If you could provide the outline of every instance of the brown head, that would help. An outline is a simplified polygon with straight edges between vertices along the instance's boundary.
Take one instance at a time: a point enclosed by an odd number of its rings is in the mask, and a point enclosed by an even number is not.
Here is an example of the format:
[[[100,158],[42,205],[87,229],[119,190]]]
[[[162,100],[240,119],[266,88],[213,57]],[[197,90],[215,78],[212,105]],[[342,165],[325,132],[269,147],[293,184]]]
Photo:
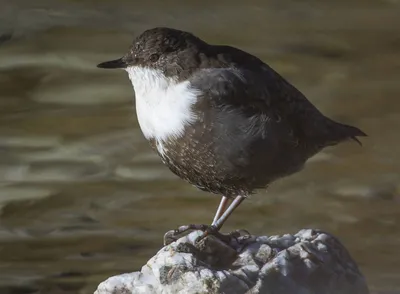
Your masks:
[[[174,29],[162,27],[159,27],[147,30],[136,38],[126,54],[121,58],[114,60],[105,62],[98,64],[98,68],[114,69],[118,68],[123,69],[130,67],[137,66],[156,69],[162,71],[168,76],[175,74],[184,67],[190,66],[190,61],[194,55],[190,53],[196,52],[202,47],[207,45],[205,42],[190,33]]]

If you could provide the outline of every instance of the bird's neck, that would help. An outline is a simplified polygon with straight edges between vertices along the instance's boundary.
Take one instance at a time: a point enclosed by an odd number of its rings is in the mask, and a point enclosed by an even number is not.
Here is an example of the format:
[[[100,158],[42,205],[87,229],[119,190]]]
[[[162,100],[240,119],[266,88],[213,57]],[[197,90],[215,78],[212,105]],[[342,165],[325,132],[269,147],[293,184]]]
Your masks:
[[[152,99],[146,102],[155,106],[161,102],[162,95],[149,95],[152,93],[159,93],[168,91],[169,87],[175,84],[173,80],[167,77],[159,70],[149,68],[141,67],[128,67],[126,71],[128,72],[129,79],[130,79],[134,89],[136,98],[145,96]]]

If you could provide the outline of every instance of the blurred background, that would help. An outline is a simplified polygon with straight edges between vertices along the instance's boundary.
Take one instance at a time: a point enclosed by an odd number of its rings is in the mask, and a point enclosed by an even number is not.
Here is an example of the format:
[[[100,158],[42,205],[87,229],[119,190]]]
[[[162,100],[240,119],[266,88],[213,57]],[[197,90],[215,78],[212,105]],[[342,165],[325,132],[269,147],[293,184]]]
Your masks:
[[[0,0],[0,294],[53,293],[93,293],[99,282],[112,275],[138,270],[161,247],[164,232],[182,224],[211,222],[220,197],[198,191],[173,175],[152,152],[139,130],[133,104],[134,94],[125,72],[96,69],[97,63],[123,56],[134,36],[153,26],[167,26],[187,30],[212,43],[229,44],[253,53],[268,63],[297,87],[323,112],[334,119],[357,126],[368,134],[361,147],[351,142],[327,149],[309,161],[304,171],[275,183],[268,191],[262,191],[241,205],[224,227],[224,232],[241,227],[260,235],[294,233],[303,228],[319,228],[335,234],[349,250],[365,275],[373,293],[400,293],[400,153],[400,0],[351,0],[187,1],[25,0],[11,1]]]

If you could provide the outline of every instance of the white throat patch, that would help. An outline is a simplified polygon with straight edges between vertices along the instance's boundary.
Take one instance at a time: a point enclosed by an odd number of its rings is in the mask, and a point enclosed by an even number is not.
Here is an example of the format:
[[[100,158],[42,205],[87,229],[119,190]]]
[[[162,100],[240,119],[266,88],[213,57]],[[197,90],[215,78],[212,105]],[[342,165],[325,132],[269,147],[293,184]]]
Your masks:
[[[191,107],[197,100],[198,91],[190,87],[190,82],[187,81],[179,83],[172,79],[167,77],[160,71],[153,69],[132,66],[126,69],[135,91],[136,110],[139,124],[144,136],[148,139],[155,139],[160,153],[164,153],[159,149],[163,149],[162,144],[167,138],[177,138],[183,135],[185,126],[192,123],[196,120],[196,115],[192,112]]]

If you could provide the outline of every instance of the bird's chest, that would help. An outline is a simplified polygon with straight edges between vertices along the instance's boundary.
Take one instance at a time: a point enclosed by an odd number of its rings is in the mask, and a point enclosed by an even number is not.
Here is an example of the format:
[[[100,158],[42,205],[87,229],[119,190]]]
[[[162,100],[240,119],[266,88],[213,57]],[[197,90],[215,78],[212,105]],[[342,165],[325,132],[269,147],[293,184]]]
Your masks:
[[[172,139],[162,142],[152,140],[151,143],[159,154],[164,164],[175,174],[201,189],[209,186],[209,182],[215,182],[217,173],[219,170],[217,167],[218,164],[216,154],[214,150],[213,142],[205,140],[200,130],[196,130],[196,124],[185,129],[185,135],[179,138]]]
[[[175,80],[164,76],[162,72],[153,69],[145,68],[129,68],[128,73],[133,85],[135,92],[135,98],[136,110],[139,124],[143,134],[148,140],[153,141],[158,150],[162,153],[162,145],[167,141],[173,138],[178,138],[182,136],[186,127],[194,122],[197,119],[192,109],[197,99],[198,91],[192,88],[188,81],[178,82]]]

